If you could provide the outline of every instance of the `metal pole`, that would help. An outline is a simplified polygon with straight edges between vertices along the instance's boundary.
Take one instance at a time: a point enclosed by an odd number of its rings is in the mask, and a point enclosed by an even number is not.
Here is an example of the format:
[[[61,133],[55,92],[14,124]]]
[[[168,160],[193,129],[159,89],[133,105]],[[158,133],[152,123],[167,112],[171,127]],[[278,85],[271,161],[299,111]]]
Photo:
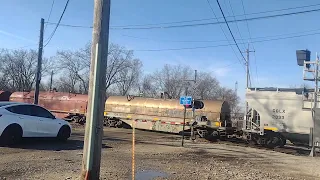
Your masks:
[[[135,120],[133,120],[132,127],[132,180],[135,180]]]
[[[197,70],[195,70],[194,86],[193,92],[192,107],[192,116],[194,120],[195,118],[195,112],[194,103],[195,99],[194,99],[196,87],[197,75]],[[191,140],[194,141],[195,139],[194,129],[192,125],[191,127]]]
[[[246,68],[246,92],[249,87],[249,43],[248,45],[248,49],[246,51],[247,55],[246,64],[245,62]],[[251,123],[248,127],[249,122],[250,123],[247,116],[248,112],[248,103],[246,100],[245,109],[245,124],[244,128],[248,129],[249,128],[251,127]]]
[[[184,133],[185,127],[186,113],[186,105],[184,105],[184,117],[183,124],[182,139],[182,146],[184,146]],[[185,95],[186,97],[188,93],[187,94],[188,88],[188,86],[186,86],[186,90]]]
[[[319,59],[317,54],[316,54],[315,73],[315,87],[314,98],[314,102],[312,112],[313,127],[312,136],[312,146],[310,154],[311,157],[314,157],[315,155],[315,144],[314,140],[315,132],[316,131],[315,128],[315,111],[317,107],[317,103],[318,89],[318,79],[319,63]]]
[[[197,75],[197,70],[195,70],[194,86],[193,92],[193,96],[195,96],[196,85]],[[192,117],[194,118],[195,113],[194,102],[194,97],[191,98],[193,98],[192,101]]]
[[[39,94],[39,89],[41,78],[41,70],[42,60],[43,46],[43,42],[44,26],[44,20],[45,19],[41,18],[40,33],[39,43],[38,52],[38,59],[37,68],[36,79],[36,83],[34,97],[34,104],[38,104]]]
[[[103,120],[106,95],[106,83],[105,85],[106,75],[105,77],[106,72],[108,52],[109,24],[110,18],[110,0],[94,0],[94,13],[93,32],[91,52],[91,59],[90,76],[87,114],[87,118],[84,142],[82,166],[81,176],[80,179],[83,180],[94,180],[99,179],[100,175],[101,154],[101,150],[103,131]]]
[[[185,126],[186,112],[186,105],[184,105],[184,116],[183,125],[182,138],[182,146],[184,146],[184,134]]]
[[[246,51],[247,55],[246,64],[246,88],[249,88],[249,46],[248,44],[248,49]]]
[[[52,87],[53,79],[53,71],[51,71],[50,85],[50,91],[52,91]]]

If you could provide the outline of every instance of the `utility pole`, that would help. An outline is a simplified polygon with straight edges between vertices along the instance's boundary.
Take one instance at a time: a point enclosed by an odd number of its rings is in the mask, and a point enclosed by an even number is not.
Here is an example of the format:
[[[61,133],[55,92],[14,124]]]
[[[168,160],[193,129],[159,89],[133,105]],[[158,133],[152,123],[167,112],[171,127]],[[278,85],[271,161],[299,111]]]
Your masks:
[[[101,149],[103,132],[103,120],[105,103],[106,95],[106,83],[105,85],[106,77],[106,72],[108,52],[109,29],[110,13],[110,0],[94,0],[94,17],[92,38],[91,57],[90,76],[89,89],[87,115],[87,119],[85,133],[83,152],[82,168],[80,180],[95,180],[100,179]]]
[[[250,76],[249,71],[249,56],[250,52],[256,52],[254,51],[250,51],[249,47],[249,43],[248,46],[248,47],[246,51],[244,52],[248,55],[245,57],[247,57],[245,65],[246,67],[246,91],[251,85],[249,77]],[[247,129],[248,125],[249,124],[250,124],[249,126],[251,129],[251,123],[248,119],[247,117],[248,109],[248,104],[246,100],[245,111],[245,120],[244,122],[246,123],[244,127],[245,128]]]
[[[236,80],[235,85],[235,90],[234,90],[237,96],[238,85],[238,82]]]
[[[44,26],[44,20],[45,19],[41,18],[40,33],[39,43],[38,52],[38,60],[37,67],[36,80],[36,84],[34,96],[34,104],[38,104],[39,94],[39,89],[41,78],[41,70],[42,60],[43,46],[43,42]]]
[[[52,91],[52,87],[53,79],[53,71],[51,71],[50,84],[50,91]]]
[[[250,66],[249,61],[250,63],[249,58],[249,56],[250,52],[256,52],[254,51],[250,51],[249,46],[249,45],[248,43],[248,47],[246,51],[245,52],[247,56],[245,57],[247,57],[245,65],[246,65],[246,88],[248,89],[251,85],[250,81],[249,68]]]

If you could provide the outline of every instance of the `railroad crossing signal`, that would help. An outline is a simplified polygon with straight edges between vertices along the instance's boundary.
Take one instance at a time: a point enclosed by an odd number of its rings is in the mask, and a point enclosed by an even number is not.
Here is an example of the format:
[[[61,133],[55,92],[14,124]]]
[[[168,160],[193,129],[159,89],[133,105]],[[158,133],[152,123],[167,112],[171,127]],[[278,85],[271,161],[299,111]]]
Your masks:
[[[191,105],[192,103],[192,97],[190,96],[181,96],[180,99],[180,105]]]

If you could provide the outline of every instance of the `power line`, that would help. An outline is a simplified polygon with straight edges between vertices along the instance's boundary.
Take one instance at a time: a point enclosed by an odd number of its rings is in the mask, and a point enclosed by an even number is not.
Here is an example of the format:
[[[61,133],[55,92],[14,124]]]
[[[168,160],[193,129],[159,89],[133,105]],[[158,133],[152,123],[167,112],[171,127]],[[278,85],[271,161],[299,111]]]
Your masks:
[[[90,29],[94,27],[90,26],[77,25],[63,24],[60,23],[59,26],[71,27],[76,28],[90,28]],[[51,25],[57,25],[58,23],[49,22],[45,22],[46,24]]]
[[[203,49],[219,47],[234,45],[237,45],[235,44],[222,44],[220,45],[204,46],[192,47],[178,48],[160,49],[153,49],[137,50],[134,51],[169,51],[186,50],[199,49]],[[258,43],[272,41],[287,39],[302,37],[307,36],[315,35],[319,35],[320,33],[320,32],[316,32],[318,33],[313,33],[300,35],[284,37],[269,39],[262,40],[252,41],[252,43]],[[241,42],[237,44],[246,44]]]
[[[226,24],[233,39],[235,43],[235,44],[237,47],[244,61],[246,61],[245,58],[242,53],[236,41],[232,32],[226,19],[224,15],[224,13],[220,5],[219,0],[217,0],[217,3],[224,18]],[[209,4],[209,0],[207,0],[208,2]]]
[[[229,2],[229,4],[231,9],[232,15],[233,13],[234,20],[236,20],[235,15],[233,10],[232,5],[230,0],[228,0]],[[237,22],[236,21],[236,25],[240,38],[243,39],[241,33]],[[245,49],[245,48],[244,47],[244,49]]]
[[[159,42],[169,42],[186,43],[204,43],[221,42],[225,42],[229,40],[180,40],[182,41],[176,40],[178,41],[172,40],[160,40],[149,38],[144,37],[140,37],[123,34],[121,34],[121,36],[133,38],[147,40]],[[250,35],[249,39],[235,39],[242,42],[245,41],[255,39],[259,39],[270,38],[280,36],[285,36],[295,34],[305,33],[307,32],[320,31],[320,29],[313,29],[315,30],[299,31],[301,32],[287,33],[281,34],[268,36],[252,37]]]
[[[49,19],[47,21],[51,20],[50,19],[53,8],[55,1],[56,0],[53,0],[51,6],[49,14],[47,19]],[[46,24],[44,29],[46,30],[48,24]]]
[[[228,44],[231,48],[234,53],[240,64],[244,69],[243,63],[241,63],[241,61],[238,57],[236,52],[235,51],[233,47],[229,41],[227,36],[222,27],[220,23],[219,26],[220,26],[222,33],[223,31],[223,33],[225,37],[228,42]],[[209,1],[210,0],[207,0],[207,2],[214,16],[217,18],[217,17]]]
[[[227,46],[232,45],[236,45],[234,44],[222,44],[220,45],[205,46],[195,47],[178,48],[166,49],[158,49],[140,50],[134,50],[137,51],[166,51],[183,50],[202,49],[210,48]],[[320,33],[320,32],[316,32],[316,33],[303,34],[294,36],[290,36],[277,38],[266,39],[262,40],[252,41],[252,43],[259,43],[264,42],[281,40],[288,39],[297,38],[306,36],[319,35]],[[273,37],[282,36],[291,34],[295,34],[302,33],[302,32],[295,32],[297,33],[292,33],[282,34],[271,36],[257,37],[251,38],[253,39],[257,39]],[[37,44],[32,44],[34,45],[29,45],[20,47],[17,49],[22,48],[34,46],[37,46]],[[303,31],[304,32],[306,32],[319,31],[320,29],[315,30]],[[227,40],[222,40],[218,41],[210,41],[212,42],[216,42],[225,41]],[[240,42],[237,44],[246,44],[246,42]]]
[[[258,83],[258,76],[257,65],[255,51],[256,51],[254,46],[252,43],[252,45],[254,52],[254,62],[255,68],[256,74],[255,72],[256,76],[256,83]],[[251,41],[252,41],[251,34],[248,21],[246,21],[246,24],[250,40]],[[246,13],[244,5],[243,0],[241,0],[241,2],[244,14],[246,19],[247,19]]]
[[[123,34],[121,34],[121,36],[128,37],[132,38],[149,40],[153,41],[162,42],[171,42],[186,43],[190,42],[191,43],[199,42],[200,43],[220,42],[224,42],[229,40],[183,40],[179,41],[169,40],[158,40],[150,38],[144,37],[140,37]],[[320,29],[315,29],[311,30],[303,31],[291,33],[285,33],[276,35],[255,37],[251,37],[251,35],[248,36],[250,36],[249,39],[235,39],[241,41],[256,39],[270,38],[273,37],[290,35],[295,34],[305,33],[307,32],[320,31]],[[93,27],[77,25],[63,24],[60,23],[59,26],[71,27],[76,28],[91,28]],[[47,23],[50,24],[58,24],[56,23]]]
[[[173,24],[182,23],[195,22],[211,20],[215,19],[216,20],[224,18],[222,17],[218,17],[216,18],[207,18],[191,20],[177,21],[170,22],[158,23],[141,24],[129,25],[124,25],[112,26],[115,27],[122,27],[139,26],[147,26],[160,25]],[[281,9],[271,10],[259,12],[257,12],[246,14],[247,15],[253,15],[269,13],[283,11],[297,9],[319,6],[320,4],[316,4],[301,6],[293,7]],[[246,16],[243,14],[239,15],[234,15],[237,16]],[[228,17],[228,18],[233,16],[225,16]]]
[[[67,7],[70,0],[67,0],[66,4],[65,5],[64,9],[59,19],[58,23],[57,23],[55,28],[53,32],[52,32],[50,36],[47,40],[47,43],[43,46],[46,47],[48,45],[55,33],[60,23],[65,12]]]
[[[21,49],[34,46],[37,46],[39,44],[31,44],[33,45],[28,45],[16,48],[17,49]]]
[[[119,30],[140,30],[157,29],[161,29],[178,28],[189,27],[204,26],[211,25],[222,24],[225,22],[221,22],[217,21],[218,22],[199,23],[190,24],[176,25],[164,26],[160,26],[140,27],[121,27],[111,26],[110,29]],[[311,10],[301,11],[288,13],[272,15],[256,17],[240,19],[226,21],[229,23],[241,22],[246,21],[258,20],[263,19],[274,18],[278,17],[294,15],[303,14],[307,13],[316,12],[320,11],[320,9],[315,9]],[[92,28],[92,26],[72,25],[60,24],[60,26],[74,27],[83,28]],[[46,22],[49,24],[54,25],[58,24],[59,23],[50,22]]]
[[[219,24],[224,23],[222,22],[208,22],[206,23],[200,23],[188,24],[178,25],[162,26],[158,26],[140,27],[111,27],[111,29],[124,30],[136,30],[155,29],[166,29],[173,28],[190,27],[203,26]],[[307,13],[316,12],[320,11],[320,9],[315,9],[311,10],[301,11],[288,13],[280,14],[265,16],[256,17],[241,19],[226,21],[229,23],[239,22],[256,20],[263,19],[273,18],[277,17],[288,16],[292,15],[303,14]]]

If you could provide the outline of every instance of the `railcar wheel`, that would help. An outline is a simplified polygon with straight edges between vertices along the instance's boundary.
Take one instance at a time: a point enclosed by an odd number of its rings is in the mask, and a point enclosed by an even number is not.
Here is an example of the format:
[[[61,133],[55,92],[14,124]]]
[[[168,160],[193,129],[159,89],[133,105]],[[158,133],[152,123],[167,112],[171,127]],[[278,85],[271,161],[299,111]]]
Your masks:
[[[266,143],[265,141],[265,146],[268,148],[274,148],[280,145],[280,141],[281,141],[279,136],[274,135],[270,135],[267,139]]]
[[[286,139],[284,137],[280,137],[278,145],[278,147],[284,147],[286,144]]]
[[[207,134],[207,131],[205,130],[197,129],[197,133],[201,138],[205,138]]]

